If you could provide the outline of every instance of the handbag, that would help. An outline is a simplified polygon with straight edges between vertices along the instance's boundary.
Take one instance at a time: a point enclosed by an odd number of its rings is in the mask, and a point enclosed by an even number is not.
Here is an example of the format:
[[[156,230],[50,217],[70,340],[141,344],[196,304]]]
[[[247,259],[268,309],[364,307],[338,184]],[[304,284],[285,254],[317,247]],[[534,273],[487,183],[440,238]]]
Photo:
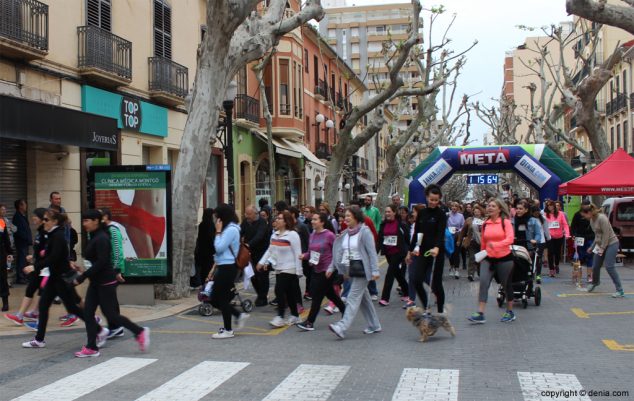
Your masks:
[[[251,257],[251,253],[248,246],[241,239],[239,250],[237,256],[234,252],[230,245],[229,249],[235,260],[235,262],[238,268],[242,270],[250,263]]]
[[[81,275],[80,273],[75,270],[71,270],[67,272],[66,272],[61,275],[62,280],[69,286],[74,286],[74,281],[78,279]]]
[[[349,277],[366,277],[365,269],[361,260],[350,260],[349,272],[348,273]]]

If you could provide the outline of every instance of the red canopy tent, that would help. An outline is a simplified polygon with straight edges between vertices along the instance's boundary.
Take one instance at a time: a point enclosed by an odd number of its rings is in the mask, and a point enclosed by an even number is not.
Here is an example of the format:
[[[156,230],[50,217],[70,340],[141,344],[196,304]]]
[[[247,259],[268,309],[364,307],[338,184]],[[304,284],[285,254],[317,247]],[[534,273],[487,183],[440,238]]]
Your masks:
[[[589,172],[582,176],[563,184],[559,188],[559,195],[598,195],[613,196],[634,195],[634,158],[629,155],[620,147],[615,152]]]

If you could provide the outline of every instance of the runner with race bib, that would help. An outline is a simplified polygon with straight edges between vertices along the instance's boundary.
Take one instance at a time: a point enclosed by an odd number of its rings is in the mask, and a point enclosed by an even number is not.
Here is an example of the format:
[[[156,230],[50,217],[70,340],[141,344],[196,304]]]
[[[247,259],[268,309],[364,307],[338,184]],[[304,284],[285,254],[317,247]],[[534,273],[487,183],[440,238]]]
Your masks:
[[[391,205],[385,208],[385,218],[381,224],[379,235],[380,252],[386,257],[388,264],[388,269],[379,305],[384,306],[388,306],[394,279],[396,279],[404,294],[400,301],[409,302],[408,291],[408,284],[400,267],[401,263],[405,260],[409,248],[408,227],[396,217],[398,209],[397,205]]]

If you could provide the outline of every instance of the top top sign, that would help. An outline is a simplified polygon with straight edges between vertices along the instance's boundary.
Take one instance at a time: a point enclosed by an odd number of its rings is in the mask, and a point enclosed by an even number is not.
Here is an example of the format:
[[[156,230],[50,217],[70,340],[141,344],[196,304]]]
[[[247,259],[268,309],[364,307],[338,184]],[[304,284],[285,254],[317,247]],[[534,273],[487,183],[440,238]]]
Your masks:
[[[121,106],[121,119],[123,123],[124,128],[136,131],[140,131],[141,121],[141,106],[140,101],[130,98],[126,97],[122,97]]]
[[[510,159],[510,152],[506,149],[502,149],[498,150],[477,150],[461,151],[458,153],[460,165],[465,166],[472,165],[479,166],[483,166],[497,164],[507,164]]]

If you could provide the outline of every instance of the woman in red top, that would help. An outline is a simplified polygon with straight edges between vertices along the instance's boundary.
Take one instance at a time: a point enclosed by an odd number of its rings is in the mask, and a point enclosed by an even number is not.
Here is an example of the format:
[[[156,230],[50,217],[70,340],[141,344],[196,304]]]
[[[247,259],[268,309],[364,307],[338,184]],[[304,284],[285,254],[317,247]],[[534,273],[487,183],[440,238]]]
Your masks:
[[[404,295],[401,301],[408,302],[409,298],[404,294],[408,294],[408,284],[403,273],[400,269],[401,264],[407,255],[409,244],[408,237],[409,231],[403,222],[401,222],[397,216],[398,209],[396,205],[390,205],[385,208],[385,218],[382,223],[379,232],[379,242],[380,252],[384,254],[388,263],[388,269],[379,305],[384,306],[388,306],[393,284],[395,277]]]
[[[550,277],[555,277],[556,274],[559,274],[559,265],[563,247],[565,242],[565,238],[570,237],[570,234],[567,219],[564,213],[559,211],[554,201],[547,201],[545,217],[548,224],[548,228],[550,233],[551,239],[547,244],[548,248],[548,261],[550,272]]]
[[[487,255],[480,263],[479,311],[473,314],[467,319],[474,323],[486,323],[484,315],[490,284],[495,273],[499,281],[504,285],[508,308],[500,320],[504,322],[513,322],[516,318],[512,310],[514,297],[512,283],[513,258],[510,247],[514,242],[514,230],[506,204],[498,199],[490,199],[486,209],[488,218],[482,226],[481,241],[481,251],[486,251]]]

